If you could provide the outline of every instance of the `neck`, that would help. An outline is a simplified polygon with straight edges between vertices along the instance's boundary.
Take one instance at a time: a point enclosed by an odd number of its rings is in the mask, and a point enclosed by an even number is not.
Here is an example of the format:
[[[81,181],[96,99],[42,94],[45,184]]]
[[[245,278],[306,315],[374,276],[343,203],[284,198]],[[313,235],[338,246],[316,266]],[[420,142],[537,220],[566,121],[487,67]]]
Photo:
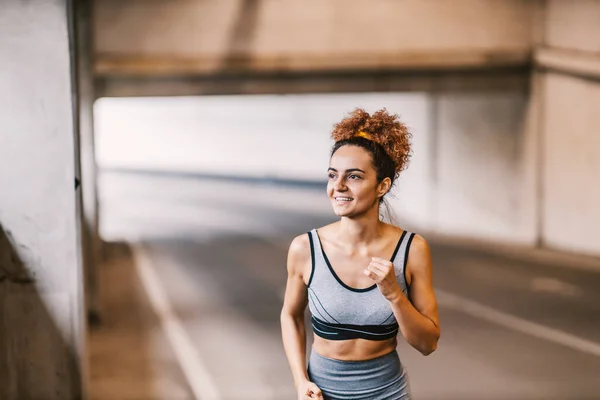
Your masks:
[[[381,236],[382,232],[384,228],[384,224],[379,219],[379,205],[377,204],[365,213],[359,216],[350,218],[346,217],[342,217],[340,221],[340,228],[338,232],[338,236],[343,242],[352,244],[353,245],[364,243],[368,243]]]

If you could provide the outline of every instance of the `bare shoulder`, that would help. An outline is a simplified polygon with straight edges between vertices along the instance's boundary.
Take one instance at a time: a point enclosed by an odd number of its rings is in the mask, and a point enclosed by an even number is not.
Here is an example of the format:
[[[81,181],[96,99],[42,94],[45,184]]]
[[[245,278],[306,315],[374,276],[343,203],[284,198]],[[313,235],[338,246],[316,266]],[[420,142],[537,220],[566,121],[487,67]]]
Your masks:
[[[428,243],[425,238],[418,234],[415,234],[411,242],[408,254],[408,265],[412,272],[416,272],[423,269],[431,269],[431,259],[430,248]]]
[[[290,244],[288,254],[290,256],[297,258],[304,256],[306,252],[306,250],[310,250],[310,243],[308,234],[304,233],[295,237]]]
[[[417,255],[422,255],[429,254],[430,250],[429,244],[428,243],[426,239],[422,236],[418,234],[414,234],[411,244],[410,251],[410,253]]]
[[[304,276],[307,266],[310,266],[311,258],[311,254],[310,243],[308,234],[305,233],[297,236],[293,239],[289,247],[287,262],[288,273],[292,275],[297,275]]]
[[[398,226],[387,223],[384,223],[388,237],[400,237],[405,231],[404,229]]]
[[[382,221],[381,220],[381,225],[383,225],[384,229],[384,233],[385,235],[390,237],[399,236],[404,232],[404,229],[399,226]]]

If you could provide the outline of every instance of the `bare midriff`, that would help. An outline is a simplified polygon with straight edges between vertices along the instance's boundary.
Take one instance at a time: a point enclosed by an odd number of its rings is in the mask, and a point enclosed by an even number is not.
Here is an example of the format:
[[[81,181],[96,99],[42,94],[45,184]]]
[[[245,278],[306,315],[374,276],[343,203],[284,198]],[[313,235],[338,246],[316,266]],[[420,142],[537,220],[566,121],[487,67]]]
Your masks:
[[[315,352],[325,357],[338,360],[347,361],[362,361],[376,358],[387,354],[395,350],[397,343],[397,339],[393,338],[381,341],[375,341],[363,339],[354,339],[335,341],[325,339],[313,334],[314,338],[313,347]]]

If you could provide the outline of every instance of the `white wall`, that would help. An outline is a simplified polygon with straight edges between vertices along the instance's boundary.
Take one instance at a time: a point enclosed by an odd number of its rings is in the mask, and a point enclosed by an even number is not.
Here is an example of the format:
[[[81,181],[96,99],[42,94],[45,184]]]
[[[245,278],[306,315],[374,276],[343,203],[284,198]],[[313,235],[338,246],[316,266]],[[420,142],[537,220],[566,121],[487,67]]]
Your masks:
[[[95,108],[97,136],[98,162],[100,167],[154,168],[210,174],[259,177],[278,177],[307,180],[326,180],[329,150],[331,146],[330,135],[333,124],[343,118],[345,114],[358,106],[373,111],[384,105],[391,111],[399,111],[418,136],[426,132],[427,96],[422,94],[359,94],[345,95],[227,96],[129,99],[125,98],[97,100]]]
[[[531,243],[535,240],[534,184],[532,186],[531,139],[525,128],[525,93],[454,94],[390,93],[375,94],[199,97],[152,99],[101,99],[96,105],[98,163],[102,167],[117,167],[166,170],[209,174],[325,181],[331,143],[329,136],[332,126],[357,105],[372,112],[384,106],[400,115],[413,134],[413,155],[409,167],[402,175],[390,200],[399,223],[409,223],[417,228],[464,236],[474,236],[510,242]]]
[[[83,397],[83,377],[85,333],[80,237],[76,210],[75,169],[75,136],[70,51],[72,38],[69,33],[68,2],[64,0],[48,2],[24,2],[17,0],[2,1],[0,16],[0,126],[0,285],[0,399],[74,399]]]

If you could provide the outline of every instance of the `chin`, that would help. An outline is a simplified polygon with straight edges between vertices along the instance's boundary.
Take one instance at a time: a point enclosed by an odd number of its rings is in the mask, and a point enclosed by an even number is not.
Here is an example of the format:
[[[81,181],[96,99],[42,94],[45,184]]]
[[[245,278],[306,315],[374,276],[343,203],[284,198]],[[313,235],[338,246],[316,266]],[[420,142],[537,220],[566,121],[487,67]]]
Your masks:
[[[338,211],[334,210],[334,214],[339,217],[345,217],[351,214],[348,214],[350,213]]]
[[[342,217],[347,215],[350,213],[346,210],[341,210],[336,207],[333,207],[333,211],[336,216]]]
[[[352,216],[355,214],[354,210],[346,209],[342,209],[335,207],[333,207],[333,211],[336,216],[341,217],[347,217]]]

